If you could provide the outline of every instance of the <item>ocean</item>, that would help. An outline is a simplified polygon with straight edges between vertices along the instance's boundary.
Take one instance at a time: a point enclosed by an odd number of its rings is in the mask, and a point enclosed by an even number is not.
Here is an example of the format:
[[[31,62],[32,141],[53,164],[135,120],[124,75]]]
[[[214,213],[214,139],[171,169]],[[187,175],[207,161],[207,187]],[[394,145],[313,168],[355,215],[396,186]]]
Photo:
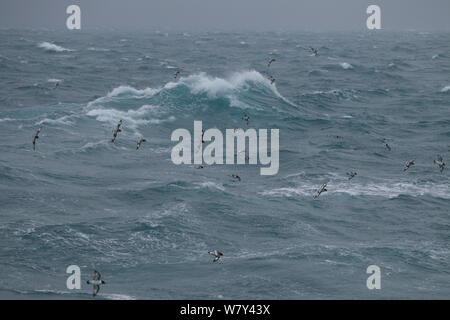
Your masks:
[[[450,299],[450,167],[441,171],[433,161],[439,154],[450,163],[450,33],[409,31],[343,32],[202,32],[89,30],[68,31],[1,29],[0,38],[0,298],[33,299],[92,299],[92,287],[85,283],[97,269],[105,280],[96,299]],[[279,129],[279,172],[274,175],[260,175],[260,165],[215,164],[198,170],[194,164],[173,164],[171,133],[179,127],[193,132],[194,121],[202,121],[204,129]],[[76,265],[81,268],[82,289],[68,290],[66,267]],[[369,290],[366,284],[370,264],[381,269],[381,289]],[[117,141],[111,143],[112,131],[121,118],[123,122]],[[217,249],[224,254],[215,264],[207,251]],[[33,152],[32,138],[38,127],[43,127]],[[315,198],[316,191],[326,182],[328,191]],[[414,159],[416,163],[404,172],[405,162]],[[135,146],[140,137],[147,139],[137,151]],[[319,49],[317,57],[310,53],[309,46]],[[244,113],[250,117],[248,126],[242,119]],[[358,172],[350,181],[346,173]],[[268,67],[269,58],[277,60]],[[277,80],[271,85],[269,75]],[[231,178],[238,174],[242,181]]]

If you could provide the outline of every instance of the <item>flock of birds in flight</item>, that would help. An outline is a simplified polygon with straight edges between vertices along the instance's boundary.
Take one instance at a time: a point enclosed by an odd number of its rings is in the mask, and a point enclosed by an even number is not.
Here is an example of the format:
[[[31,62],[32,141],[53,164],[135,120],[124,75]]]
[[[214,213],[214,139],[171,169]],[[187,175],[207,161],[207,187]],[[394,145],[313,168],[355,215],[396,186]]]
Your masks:
[[[100,289],[100,285],[105,284],[105,280],[101,280],[101,274],[95,270],[93,280],[88,280],[87,284],[93,285],[93,296],[96,296]],[[432,162],[438,166],[441,173],[442,173],[446,165],[441,155],[437,155],[437,158]],[[122,132],[121,127],[123,122],[121,119],[113,130],[113,135],[111,142],[115,142],[118,136],[118,133]],[[212,251],[208,251],[208,254],[214,256],[213,262],[217,262],[224,254],[217,250]],[[316,192],[313,198],[315,199],[319,197],[323,192],[327,192],[327,185],[325,182]],[[43,127],[40,127],[34,135],[32,141],[34,151],[36,147],[36,142]],[[415,165],[415,159],[406,161],[403,171],[407,171],[411,166]],[[386,138],[382,138],[381,141],[387,150],[391,152],[392,148],[388,143]],[[358,173],[351,171],[346,173],[348,180],[353,179]],[[242,118],[248,127],[250,118],[245,112]],[[312,47],[308,47],[313,56],[318,56],[318,50]],[[147,139],[141,138],[137,141],[136,150],[140,148],[143,142]],[[267,64],[267,69],[269,69],[272,63],[277,61],[275,58],[270,58]],[[269,74],[268,77],[271,85],[277,80],[273,76]],[[236,181],[241,181],[241,177],[233,173],[231,176]],[[177,69],[174,74],[174,79],[177,79],[180,74],[180,69]],[[202,130],[201,142],[204,143],[203,136],[205,130]],[[56,89],[59,85],[58,81],[52,89]],[[202,169],[203,165],[198,165],[196,169]],[[340,136],[334,136],[337,138],[343,138]],[[449,153],[450,151],[450,145],[449,147]]]

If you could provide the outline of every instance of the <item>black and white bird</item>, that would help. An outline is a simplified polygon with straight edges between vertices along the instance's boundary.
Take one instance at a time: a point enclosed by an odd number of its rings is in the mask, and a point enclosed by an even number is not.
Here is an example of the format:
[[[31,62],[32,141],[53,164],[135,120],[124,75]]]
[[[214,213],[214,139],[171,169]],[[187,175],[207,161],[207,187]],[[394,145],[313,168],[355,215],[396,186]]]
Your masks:
[[[327,185],[327,184],[323,184],[319,190],[318,189],[316,196],[315,194],[314,198],[320,197],[318,196],[322,195],[320,194],[329,190],[326,189]]]
[[[249,117],[245,112],[242,118],[246,123],[248,126],[249,122]]]
[[[207,252],[211,255],[215,256],[213,260],[213,262],[217,262],[223,254],[217,250],[215,250]]]
[[[391,147],[390,146],[387,142],[387,139],[386,138],[382,138],[381,141],[385,146],[388,151],[391,151]]]
[[[177,78],[180,73],[180,71],[181,70],[177,69],[174,74],[174,79],[178,79]]]
[[[276,80],[273,76],[269,76],[268,80],[269,78],[270,81],[271,86]]]
[[[93,296],[96,296],[100,289],[100,285],[102,284],[106,284],[104,280],[101,280],[101,275],[98,271],[94,270],[94,276],[93,280],[88,280],[87,283],[93,285]]]
[[[349,178],[347,179],[350,180],[356,176],[357,174],[357,172],[353,172],[351,171],[346,173]]]
[[[268,61],[268,63],[267,67],[269,68],[270,67],[272,63],[276,61],[276,59],[272,58]]]
[[[142,138],[137,142],[137,145],[136,150],[138,150],[143,142],[146,142],[146,139]]]
[[[113,135],[112,142],[116,142],[115,141],[117,137],[118,133],[122,131],[120,128],[122,124],[122,120],[120,120],[116,127],[113,131]]]
[[[445,164],[442,157],[443,156],[437,155],[437,159],[432,162],[436,164],[439,166],[440,172],[444,172],[443,171],[445,167]]]
[[[39,133],[41,132],[42,128],[41,126],[34,135],[32,141],[33,146],[33,150],[35,150],[35,147],[36,141],[39,137]]]
[[[242,181],[241,180],[240,176],[233,174],[230,176],[238,181]]]
[[[309,49],[313,55],[313,56],[317,56],[318,54],[318,50],[312,47],[309,47]]]
[[[414,160],[407,161],[405,165],[404,171],[406,171],[413,165],[415,165],[415,160],[413,159]]]

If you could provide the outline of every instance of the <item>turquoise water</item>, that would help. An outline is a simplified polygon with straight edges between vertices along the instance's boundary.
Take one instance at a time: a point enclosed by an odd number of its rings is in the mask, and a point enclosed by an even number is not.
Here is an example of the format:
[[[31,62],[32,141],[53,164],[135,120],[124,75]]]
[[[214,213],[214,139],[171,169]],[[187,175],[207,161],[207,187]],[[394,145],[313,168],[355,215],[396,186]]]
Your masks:
[[[0,271],[0,298],[90,298],[92,288],[84,284],[97,268],[106,282],[97,298],[118,299],[284,299],[405,298],[410,299],[449,298],[450,225],[449,221],[450,187],[447,168],[441,173],[433,161],[438,154],[450,162],[450,34],[409,32],[343,33],[202,33],[91,31],[71,32],[0,30]],[[194,119],[203,121],[203,128],[246,128],[243,113],[250,115],[249,128],[280,129],[280,167],[277,175],[261,177],[258,165],[215,165],[196,170],[195,165],[173,165],[171,133],[179,127],[193,131]],[[82,268],[82,290],[66,289],[66,267],[75,264]],[[366,267],[375,264],[381,268],[381,290],[366,289]],[[116,142],[111,144],[112,130],[121,118],[124,124]],[[207,251],[217,249],[225,254],[216,264]],[[322,183],[328,183],[328,191],[315,200],[313,196]],[[31,138],[41,125],[42,131],[33,152]],[[320,49],[317,58],[304,49],[310,46]],[[405,161],[415,159],[415,165],[403,172]],[[141,136],[147,139],[138,151],[135,144]],[[350,181],[345,174],[351,170],[359,173]],[[391,148],[390,152],[380,141],[385,137]],[[231,173],[241,176],[240,183],[231,179]],[[277,80],[272,86],[267,78],[270,73]],[[179,79],[172,77],[177,67],[181,70]],[[267,69],[270,56],[277,60]]]

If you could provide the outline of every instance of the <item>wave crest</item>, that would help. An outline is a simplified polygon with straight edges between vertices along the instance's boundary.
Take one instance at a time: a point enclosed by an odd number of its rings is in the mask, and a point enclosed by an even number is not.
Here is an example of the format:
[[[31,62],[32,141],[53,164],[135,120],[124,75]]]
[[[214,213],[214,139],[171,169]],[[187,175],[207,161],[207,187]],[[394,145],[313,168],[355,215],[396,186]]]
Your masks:
[[[73,50],[65,48],[49,42],[42,42],[38,44],[38,47],[45,49],[47,51],[58,52],[73,51]]]

